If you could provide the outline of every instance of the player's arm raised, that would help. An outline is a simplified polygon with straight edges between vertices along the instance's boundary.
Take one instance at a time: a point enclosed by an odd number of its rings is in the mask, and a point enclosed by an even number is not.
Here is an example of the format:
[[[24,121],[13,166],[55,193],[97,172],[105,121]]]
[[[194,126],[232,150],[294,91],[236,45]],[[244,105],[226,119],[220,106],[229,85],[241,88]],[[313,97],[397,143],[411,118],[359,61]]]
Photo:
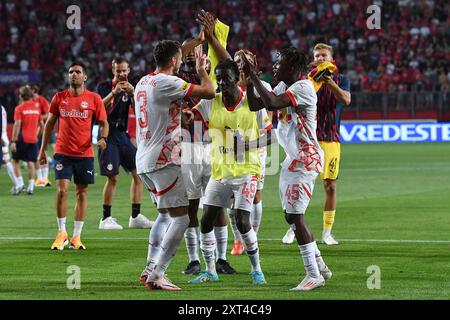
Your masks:
[[[324,76],[324,82],[330,89],[335,98],[336,98],[337,102],[341,103],[346,106],[350,105],[351,101],[351,96],[350,92],[340,88],[332,78],[331,76]]]
[[[270,91],[265,88],[255,71],[251,67],[251,65],[247,59],[244,54],[243,58],[244,62],[244,71],[245,75],[249,77],[250,81],[256,89],[260,96],[259,100],[254,96],[254,101],[250,100],[250,97],[253,93],[253,88],[248,87],[249,103],[252,107],[251,111],[256,111],[262,109],[261,102],[267,110],[271,111],[285,108],[291,105],[291,101],[288,95],[284,94],[279,95],[275,95]],[[254,103],[254,105],[251,104]]]
[[[194,38],[188,41],[181,47],[182,54],[182,58],[183,60],[185,56],[195,48],[198,46],[203,44],[205,40],[205,36],[203,28],[202,28],[196,38]]]
[[[201,81],[201,85],[194,85],[190,97],[200,99],[213,99],[215,96],[215,91],[213,83],[209,77],[205,69],[206,63],[206,56],[207,55],[203,54],[201,46],[195,47],[196,66],[197,72],[199,76]]]
[[[214,51],[219,61],[224,61],[232,58],[228,52],[222,45],[217,38],[214,33],[215,24],[215,20],[213,16],[208,12],[201,10],[196,20],[204,26],[204,31],[205,37],[208,43]]]

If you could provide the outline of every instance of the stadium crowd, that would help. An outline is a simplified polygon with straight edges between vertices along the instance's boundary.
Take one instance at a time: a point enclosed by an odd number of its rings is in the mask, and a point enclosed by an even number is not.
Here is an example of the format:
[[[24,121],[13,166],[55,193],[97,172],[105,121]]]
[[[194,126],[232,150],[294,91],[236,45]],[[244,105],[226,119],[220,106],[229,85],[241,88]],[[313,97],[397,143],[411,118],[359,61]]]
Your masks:
[[[151,53],[158,40],[164,38],[180,40],[197,35],[199,28],[193,18],[199,8],[207,9],[230,26],[230,38],[228,50],[233,53],[240,48],[246,47],[256,52],[264,78],[269,81],[273,63],[278,49],[291,44],[310,53],[313,44],[320,41],[330,43],[335,49],[335,58],[341,72],[347,75],[352,84],[352,92],[392,92],[433,90],[450,91],[449,50],[449,3],[444,0],[361,1],[357,0],[303,1],[218,0],[180,1],[173,2],[144,0],[121,1],[117,0],[105,1],[92,0],[87,2],[73,1],[27,0],[8,0],[0,3],[0,15],[7,18],[0,20],[0,40],[3,59],[0,60],[0,70],[42,70],[41,93],[48,98],[64,87],[64,71],[75,58],[86,63],[90,72],[87,87],[93,90],[99,81],[110,77],[111,60],[118,54],[122,54],[132,62],[131,82],[135,82],[137,78],[155,67]],[[66,7],[78,2],[81,9],[81,30],[69,30],[66,26],[67,17]],[[381,6],[381,29],[369,30],[366,26],[366,21],[369,16],[365,9],[373,3]],[[17,104],[17,86],[3,86],[0,90],[1,101],[8,111]]]

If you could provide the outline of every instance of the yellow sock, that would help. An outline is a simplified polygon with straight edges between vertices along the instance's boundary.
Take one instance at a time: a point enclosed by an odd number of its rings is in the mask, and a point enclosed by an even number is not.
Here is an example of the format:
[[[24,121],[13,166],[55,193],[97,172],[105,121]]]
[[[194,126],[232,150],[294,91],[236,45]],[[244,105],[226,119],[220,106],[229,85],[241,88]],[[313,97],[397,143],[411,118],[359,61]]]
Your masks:
[[[334,223],[335,213],[336,211],[334,210],[332,211],[323,211],[323,230],[326,231],[330,232],[332,229]]]

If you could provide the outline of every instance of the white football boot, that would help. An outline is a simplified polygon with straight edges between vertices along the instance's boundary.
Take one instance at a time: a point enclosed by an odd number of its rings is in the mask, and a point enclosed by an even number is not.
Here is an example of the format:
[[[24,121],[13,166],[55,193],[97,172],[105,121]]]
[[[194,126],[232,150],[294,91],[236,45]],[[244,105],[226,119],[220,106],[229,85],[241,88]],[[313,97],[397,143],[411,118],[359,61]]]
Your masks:
[[[295,238],[295,234],[293,230],[290,228],[289,228],[286,233],[284,237],[282,238],[282,242],[285,244],[291,244],[293,243]]]
[[[149,220],[148,218],[141,214],[138,214],[136,218],[132,218],[130,215],[129,222],[129,228],[149,229],[153,227],[154,221]]]
[[[297,287],[290,289],[290,291],[309,291],[319,287],[321,287],[325,285],[325,280],[320,274],[319,278],[314,278],[307,275],[303,280]]]
[[[111,217],[106,218],[105,220],[101,219],[99,225],[99,229],[108,230],[122,230],[123,228],[117,221],[116,219],[110,216]]]

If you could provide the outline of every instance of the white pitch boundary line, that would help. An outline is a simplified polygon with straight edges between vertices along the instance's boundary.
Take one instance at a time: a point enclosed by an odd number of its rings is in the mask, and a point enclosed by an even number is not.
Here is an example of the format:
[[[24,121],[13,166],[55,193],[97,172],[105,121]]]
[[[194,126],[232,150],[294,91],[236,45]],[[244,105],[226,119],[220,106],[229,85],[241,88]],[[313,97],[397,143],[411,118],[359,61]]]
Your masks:
[[[359,243],[357,242],[366,243],[422,243],[424,244],[429,243],[446,244],[450,244],[450,240],[410,240],[398,239],[400,240],[392,239],[338,239],[339,241],[344,242],[352,242]],[[54,238],[48,237],[0,237],[0,241],[16,241],[39,240],[54,240]],[[88,240],[148,240],[148,237],[142,238],[136,238],[126,237],[122,238],[116,237],[89,237]],[[257,239],[260,241],[281,241],[281,239],[267,238]]]

